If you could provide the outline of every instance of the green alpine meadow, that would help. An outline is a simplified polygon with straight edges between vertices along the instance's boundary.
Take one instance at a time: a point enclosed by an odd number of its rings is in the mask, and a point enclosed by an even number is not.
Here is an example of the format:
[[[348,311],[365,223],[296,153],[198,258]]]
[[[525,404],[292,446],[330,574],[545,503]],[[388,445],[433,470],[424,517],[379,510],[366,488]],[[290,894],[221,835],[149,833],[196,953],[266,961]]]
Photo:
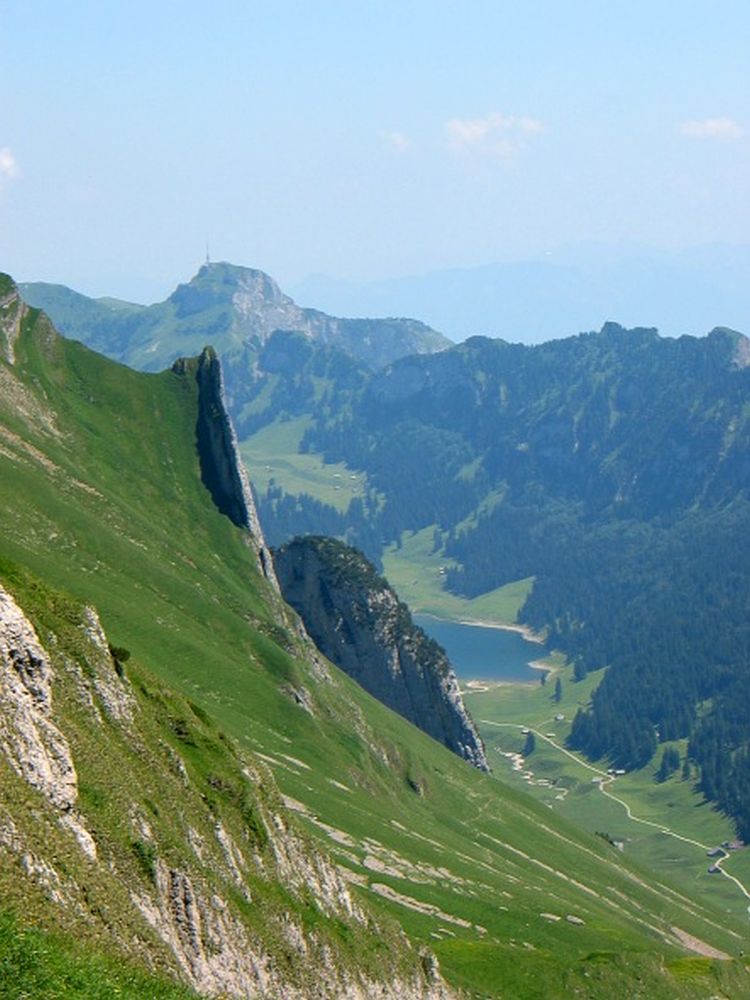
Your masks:
[[[468,762],[377,701],[316,650],[296,613],[283,602],[225,409],[217,356],[205,349],[159,373],[138,373],[58,334],[44,313],[25,305],[10,277],[0,284],[0,992],[7,997],[158,997],[220,996],[273,998],[638,997],[652,999],[750,996],[750,977],[742,958],[746,932],[709,900],[693,901],[665,872],[639,867],[608,843]]]

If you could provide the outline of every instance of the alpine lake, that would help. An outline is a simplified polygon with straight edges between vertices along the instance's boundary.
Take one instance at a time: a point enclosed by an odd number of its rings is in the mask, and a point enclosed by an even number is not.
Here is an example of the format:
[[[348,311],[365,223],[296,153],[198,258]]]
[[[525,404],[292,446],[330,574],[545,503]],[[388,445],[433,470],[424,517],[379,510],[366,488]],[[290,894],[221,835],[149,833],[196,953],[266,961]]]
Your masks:
[[[492,626],[449,621],[425,614],[413,615],[414,622],[445,649],[460,681],[477,680],[499,682],[513,682],[540,683],[542,670],[530,666],[531,662],[543,658],[545,651],[542,645],[525,639],[519,632]]]

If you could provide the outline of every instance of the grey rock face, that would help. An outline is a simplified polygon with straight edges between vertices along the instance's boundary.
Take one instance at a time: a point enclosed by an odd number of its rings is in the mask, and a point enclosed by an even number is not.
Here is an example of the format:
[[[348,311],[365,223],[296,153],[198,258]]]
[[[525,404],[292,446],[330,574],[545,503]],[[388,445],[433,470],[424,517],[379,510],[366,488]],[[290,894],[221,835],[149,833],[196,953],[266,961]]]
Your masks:
[[[271,954],[257,945],[247,925],[239,920],[226,900],[193,881],[187,873],[158,863],[156,870],[157,898],[133,894],[133,902],[145,919],[172,951],[184,976],[195,989],[208,996],[233,997],[243,1000],[306,1000],[313,996],[318,1000],[459,1000],[459,996],[442,979],[435,957],[429,952],[420,955],[416,967],[389,980],[377,981],[338,967],[325,947],[301,927],[287,918],[279,925],[279,931],[311,974],[308,986],[293,984]]]
[[[70,810],[77,797],[77,778],[67,741],[51,719],[51,691],[52,669],[47,654],[41,645],[33,627],[8,592],[0,587],[0,747],[17,773],[42,792],[57,809]]]
[[[0,585],[0,750],[15,771],[45,797],[58,814],[59,821],[75,838],[84,854],[93,861],[97,855],[95,842],[75,808],[78,795],[78,782],[70,747],[64,734],[52,720],[52,689],[53,671],[48,655],[41,645],[33,626],[10,594]]]
[[[375,697],[482,770],[489,770],[481,739],[463,703],[456,676],[444,651],[413,624],[410,613],[362,554],[333,539],[308,537],[293,540],[274,553],[277,576],[284,598],[299,613],[311,638],[322,652]]]
[[[0,285],[0,354],[11,366],[15,362],[15,344],[20,332],[21,323],[26,311],[26,307],[20,298],[16,287],[9,279],[5,279]]]
[[[236,436],[226,407],[220,362],[212,348],[205,348],[198,361],[195,375],[199,390],[199,413],[196,431],[202,479],[218,508],[238,526],[248,530],[256,548],[260,567],[265,577],[278,589],[271,556],[266,544],[258,518],[246,470],[240,458]],[[180,359],[172,365],[175,372],[184,376],[195,363],[184,359]]]
[[[184,315],[231,304],[231,332],[234,339],[241,342],[251,338],[263,344],[275,330],[297,330],[311,340],[340,347],[376,369],[405,354],[427,352],[444,349],[451,342],[417,320],[394,318],[371,320],[333,317],[314,309],[302,308],[283,292],[272,278],[260,270],[221,263],[204,265],[189,284],[179,286],[169,300],[178,307],[180,318]]]

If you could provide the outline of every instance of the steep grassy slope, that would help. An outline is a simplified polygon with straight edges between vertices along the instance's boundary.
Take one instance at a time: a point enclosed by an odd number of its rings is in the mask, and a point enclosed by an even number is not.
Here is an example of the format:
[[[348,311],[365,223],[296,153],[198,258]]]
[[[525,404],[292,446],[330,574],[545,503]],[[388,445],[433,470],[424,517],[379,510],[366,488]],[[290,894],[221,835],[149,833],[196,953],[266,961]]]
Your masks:
[[[750,994],[750,982],[742,964],[687,959],[676,928],[735,956],[744,938],[711,907],[693,903],[666,883],[634,869],[599,838],[587,837],[528,798],[484,776],[377,703],[337,670],[315,657],[261,573],[244,533],[216,510],[201,483],[196,453],[197,387],[188,374],[137,375],[56,336],[43,316],[18,311],[8,283],[1,289],[5,363],[0,361],[0,554],[6,588],[22,589],[41,634],[59,632],[34,594],[38,582],[97,608],[110,643],[132,650],[134,666],[124,665],[152,734],[183,754],[192,785],[223,810],[222,770],[231,755],[219,732],[268,764],[299,826],[322,843],[350,883],[350,892],[386,923],[396,917],[414,943],[431,946],[448,981],[484,996],[546,997],[625,995],[670,998]],[[112,830],[119,812],[116,787],[110,803],[106,773],[94,779],[95,762],[88,756],[91,777],[81,783],[81,808],[94,832]],[[142,770],[122,775],[129,788],[142,787],[146,821],[175,843],[180,805],[161,807],[159,785],[148,795],[149,777]],[[187,720],[189,733],[216,746],[219,787],[206,787],[208,769],[194,754],[175,719]],[[263,929],[265,902],[248,916]],[[340,927],[344,956],[353,931]],[[156,698],[154,713],[138,681]],[[171,695],[151,673],[178,690]]]
[[[122,960],[107,958],[67,939],[63,935],[22,927],[10,916],[4,913],[0,917],[0,983],[4,1000],[25,1000],[29,998],[63,997],[67,1000],[109,1000],[113,996],[126,1000],[196,1000],[196,993],[166,979],[162,980],[137,968],[123,967]]]
[[[49,941],[49,962],[31,982],[80,982],[102,992],[107,985],[146,990],[143,972],[117,972],[89,952],[114,949],[127,960],[185,980],[201,992],[248,996],[368,996],[383,989],[392,997],[442,997],[442,985],[426,972],[392,920],[379,920],[352,899],[345,880],[289,818],[267,766],[237,747],[194,700],[178,696],[141,667],[130,646],[109,644],[93,609],[53,588],[19,561],[7,558],[5,544],[0,559],[0,823],[2,904],[28,923],[90,942],[85,954]],[[83,371],[62,361],[67,349],[42,317],[5,310],[3,347],[16,358],[14,367],[2,366],[4,396],[20,419],[53,434],[61,450],[54,456],[71,462],[67,470],[3,423],[3,484],[16,499],[15,551],[33,563],[36,536],[18,531],[23,501],[28,502],[27,525],[38,527],[47,496],[41,484],[22,496],[25,459],[38,464],[63,495],[66,483],[101,502],[103,493],[80,478],[79,446],[89,444],[88,461],[98,461],[96,436],[81,431],[54,402],[75,396],[53,378],[27,394],[15,373],[45,358],[38,368],[74,379]],[[128,541],[156,538],[154,519],[139,528],[134,507],[121,507],[113,502],[123,520],[95,539],[98,517],[89,515],[79,535],[74,522],[61,550],[81,541],[103,555],[92,568],[88,553],[70,564],[69,584],[119,564],[125,584],[113,573],[113,588],[124,598],[115,613],[143,620],[163,609],[156,600],[134,596],[132,608],[123,595],[139,571],[153,579],[156,567],[146,560],[128,563],[114,543],[129,521]],[[248,591],[245,615],[263,612],[265,625],[302,651],[278,596],[256,569],[257,558],[248,538],[208,503],[201,515],[229,529],[246,585],[237,576],[236,592]],[[178,405],[190,419],[182,443],[189,458],[182,483],[198,498],[206,497],[195,459],[194,430],[199,412],[195,364],[171,373],[186,395]],[[26,953],[35,954],[45,939],[24,937],[3,945],[0,988]],[[147,393],[130,402],[137,407],[170,402],[154,379]],[[53,555],[41,568],[45,579],[53,576],[55,533],[45,539]],[[70,526],[75,505],[45,512]],[[221,615],[209,613],[216,645],[221,645]],[[106,385],[99,369],[85,391],[94,388],[106,397]],[[202,655],[215,669],[220,663],[204,636]],[[160,518],[166,536],[174,519],[168,506]],[[145,496],[147,470],[132,488]],[[293,712],[289,685],[278,695]],[[245,624],[245,631],[263,644],[268,640]],[[73,346],[83,361],[101,359]],[[127,408],[119,396],[114,408],[121,417]],[[231,601],[229,589],[220,581],[215,587]],[[246,663],[251,652],[234,650]],[[63,577],[67,556],[57,563]],[[265,602],[251,600],[265,590]],[[173,583],[171,600],[180,599]]]
[[[309,839],[291,825],[268,769],[237,748],[197,704],[173,693],[121,651],[113,658],[94,611],[54,591],[19,567],[0,560],[2,632],[0,662],[25,680],[10,698],[7,679],[0,690],[0,771],[3,791],[0,824],[2,906],[19,914],[27,924],[73,936],[88,946],[78,960],[95,982],[119,981],[111,965],[90,963],[97,951],[116,951],[132,969],[119,979],[146,980],[136,967],[145,965],[165,979],[171,973],[203,993],[296,997],[366,995],[383,979],[391,997],[428,995],[428,987],[394,924],[381,920],[377,929],[370,915],[352,900],[345,882]],[[31,609],[32,639],[19,641],[19,609]],[[55,967],[74,956],[57,947]],[[322,964],[330,969],[324,988],[318,980]],[[9,664],[4,639],[11,634]]]

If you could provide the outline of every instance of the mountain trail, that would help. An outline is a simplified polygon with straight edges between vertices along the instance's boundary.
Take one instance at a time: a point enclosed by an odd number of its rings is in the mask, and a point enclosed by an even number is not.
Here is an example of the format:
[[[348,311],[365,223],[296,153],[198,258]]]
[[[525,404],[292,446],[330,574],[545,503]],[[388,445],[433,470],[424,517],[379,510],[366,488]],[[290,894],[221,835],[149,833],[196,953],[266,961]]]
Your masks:
[[[654,828],[665,835],[689,844],[706,852],[710,849],[709,845],[678,833],[663,824],[638,817],[634,815],[629,804],[623,799],[613,794],[607,787],[616,781],[616,776],[587,763],[540,731],[530,726],[516,723],[502,723],[484,719],[482,724],[504,728],[527,729],[561,753],[572,759],[580,766],[600,776],[602,780],[598,782],[600,792],[624,808],[629,821]],[[724,870],[722,865],[731,856],[725,852],[724,856],[714,863],[721,875],[735,883],[746,899],[750,900],[750,893],[743,883],[735,876]]]

